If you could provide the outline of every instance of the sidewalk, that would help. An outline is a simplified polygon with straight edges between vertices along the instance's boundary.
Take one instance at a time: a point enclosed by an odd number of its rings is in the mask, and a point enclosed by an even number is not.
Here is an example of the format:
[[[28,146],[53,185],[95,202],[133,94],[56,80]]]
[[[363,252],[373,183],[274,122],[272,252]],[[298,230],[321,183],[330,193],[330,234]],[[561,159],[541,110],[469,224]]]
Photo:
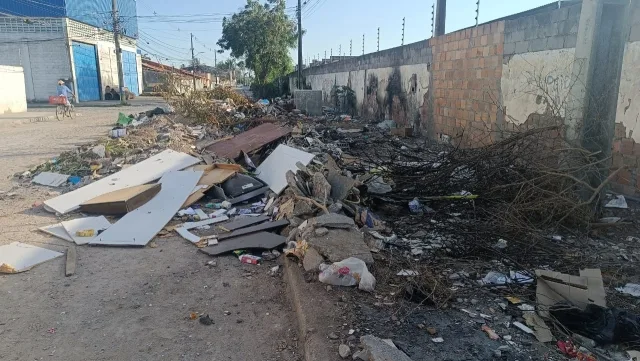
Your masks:
[[[155,107],[160,106],[165,104],[163,98],[159,97],[137,97],[134,99],[128,100],[128,105],[123,106],[140,107]],[[99,108],[106,107],[110,108],[117,107],[123,107],[119,101],[90,101],[86,102],[75,103],[74,106],[77,108],[88,107]],[[55,106],[44,102],[39,102],[35,103],[28,103],[28,109],[46,109],[55,108]]]
[[[54,108],[49,109],[31,109],[26,112],[20,113],[14,113],[0,114],[0,124],[23,124],[40,122],[57,121]]]

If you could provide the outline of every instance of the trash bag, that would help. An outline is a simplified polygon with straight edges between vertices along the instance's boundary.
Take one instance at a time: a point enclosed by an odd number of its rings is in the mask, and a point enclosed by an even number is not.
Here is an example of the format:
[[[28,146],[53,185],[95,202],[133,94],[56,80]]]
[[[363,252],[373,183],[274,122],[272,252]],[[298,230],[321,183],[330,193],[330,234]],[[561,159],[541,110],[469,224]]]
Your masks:
[[[369,272],[365,263],[357,258],[351,257],[342,261],[334,263],[331,265],[323,264],[320,266],[321,272],[319,276],[320,282],[337,286],[352,286],[359,285],[359,289],[369,292],[373,292],[374,290],[376,281],[373,275]]]
[[[564,302],[556,304],[550,308],[549,312],[554,317],[564,326],[573,332],[589,338],[602,345],[611,344],[632,343],[636,343],[640,342],[640,317],[624,310],[613,308],[605,308],[596,305],[590,304],[584,310]]]

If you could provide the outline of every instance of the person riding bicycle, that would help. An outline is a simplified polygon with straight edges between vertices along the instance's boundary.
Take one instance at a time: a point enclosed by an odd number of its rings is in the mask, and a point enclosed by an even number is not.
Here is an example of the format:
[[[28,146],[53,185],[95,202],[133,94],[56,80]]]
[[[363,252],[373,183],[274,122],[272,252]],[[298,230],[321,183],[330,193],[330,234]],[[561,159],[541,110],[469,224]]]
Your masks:
[[[63,96],[67,99],[65,105],[67,106],[71,106],[70,100],[69,99],[74,96],[74,94],[69,87],[66,86],[64,81],[63,80],[59,80],[57,88],[57,95],[59,96]]]

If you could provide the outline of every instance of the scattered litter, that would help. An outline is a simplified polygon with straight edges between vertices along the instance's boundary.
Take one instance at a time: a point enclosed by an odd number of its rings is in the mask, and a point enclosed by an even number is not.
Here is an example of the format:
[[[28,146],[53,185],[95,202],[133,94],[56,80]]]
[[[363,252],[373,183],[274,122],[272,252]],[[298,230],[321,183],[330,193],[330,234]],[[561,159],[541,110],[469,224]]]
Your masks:
[[[493,340],[497,340],[500,339],[500,336],[492,329],[488,326],[487,325],[483,325],[480,329],[486,333],[487,333],[488,337]]]
[[[241,249],[272,249],[286,243],[286,238],[279,235],[268,232],[258,232],[226,240],[227,241],[220,242],[216,245],[200,248],[200,251],[210,255],[214,256]]]
[[[398,275],[396,276],[417,276],[420,274],[416,271],[410,270],[402,270],[396,274]]]
[[[213,325],[215,322],[211,319],[209,315],[208,314],[206,315],[202,315],[199,317],[199,321],[201,324],[209,326],[209,325]]]
[[[257,265],[262,261],[262,258],[261,257],[252,255],[244,254],[239,257],[239,259],[241,263]]]
[[[519,322],[513,322],[512,324],[516,327],[523,331],[523,332],[534,335],[534,331],[530,329],[530,328]]]
[[[196,215],[197,215],[200,220],[204,220],[209,219],[209,217],[203,210],[198,208],[198,209],[195,210]]]
[[[575,276],[544,270],[536,270],[537,281],[536,297],[540,315],[544,317],[548,317],[548,308],[560,302],[568,301],[579,307],[583,308],[590,304],[606,307],[605,291],[600,269],[586,269],[579,272],[580,276]]]
[[[605,206],[607,208],[614,208],[627,209],[628,207],[625,197],[623,195],[619,195],[613,199],[608,202]]]
[[[332,285],[341,286],[353,286],[358,285],[360,289],[369,292],[373,292],[375,287],[375,278],[368,270],[366,265],[362,260],[351,257],[339,262],[334,263],[330,265],[325,264],[320,266],[321,272],[319,276],[320,282]]]
[[[640,297],[640,284],[627,283],[624,287],[617,287],[616,290],[622,293],[630,295],[636,297]]]
[[[65,221],[61,223],[66,232],[77,245],[83,245],[88,243],[93,240],[95,236],[109,228],[112,224],[103,216],[98,216],[94,217],[89,217],[81,218]]]
[[[41,185],[54,187],[58,187],[62,185],[68,181],[69,175],[47,172],[41,172],[32,179],[32,182]]]
[[[431,342],[438,343],[443,343],[444,341],[445,340],[441,337],[436,337],[438,338],[434,338],[430,339],[433,341]]]
[[[37,265],[58,257],[64,255],[62,253],[18,242],[14,242],[0,247],[0,273],[18,273],[26,271]]]

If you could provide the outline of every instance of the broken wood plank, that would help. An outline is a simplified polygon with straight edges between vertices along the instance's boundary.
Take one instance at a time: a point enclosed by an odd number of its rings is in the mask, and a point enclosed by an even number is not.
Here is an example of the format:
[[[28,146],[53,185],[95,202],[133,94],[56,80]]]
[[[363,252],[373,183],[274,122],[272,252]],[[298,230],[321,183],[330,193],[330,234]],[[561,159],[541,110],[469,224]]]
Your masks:
[[[290,133],[292,128],[287,127],[283,127],[270,123],[264,123],[258,126],[240,134],[231,139],[219,142],[206,147],[206,151],[213,152],[218,158],[225,158],[234,159],[239,157],[242,150],[248,153],[266,145]]]
[[[76,268],[76,260],[77,256],[76,251],[76,247],[77,246],[73,245],[68,248],[68,249],[66,253],[66,259],[65,276],[68,277],[75,274]]]
[[[217,226],[218,229],[229,232],[263,222],[269,220],[269,216],[260,216],[256,217],[248,217],[237,219],[232,222],[227,223],[223,224]]]
[[[289,224],[288,220],[285,219],[273,222],[268,222],[264,223],[254,226],[244,228],[225,234],[221,234],[218,236],[218,240],[221,241],[226,239],[233,238],[244,235],[259,232],[271,230],[276,228],[283,227]]]
[[[267,232],[259,232],[227,240],[216,245],[210,246],[200,249],[202,252],[212,256],[216,256],[225,253],[240,249],[267,249],[269,250],[278,247],[286,242],[286,238],[276,234]]]
[[[142,206],[127,214],[105,231],[92,240],[89,244],[98,245],[125,246],[144,246],[161,231],[178,211],[201,177],[203,172],[195,171],[175,171],[165,173],[160,181],[162,185],[161,191],[152,199]]]

